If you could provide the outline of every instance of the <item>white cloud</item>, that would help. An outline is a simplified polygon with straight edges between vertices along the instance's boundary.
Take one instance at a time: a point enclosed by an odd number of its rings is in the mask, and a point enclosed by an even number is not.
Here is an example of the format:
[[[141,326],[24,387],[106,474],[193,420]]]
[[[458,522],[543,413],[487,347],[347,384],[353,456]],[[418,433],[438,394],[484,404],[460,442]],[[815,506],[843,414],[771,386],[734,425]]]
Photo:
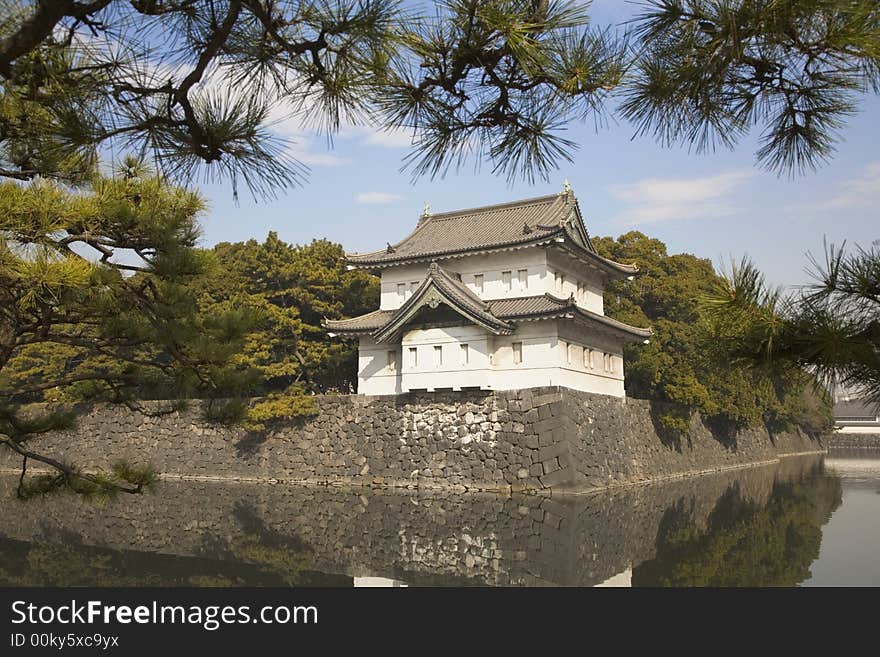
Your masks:
[[[734,213],[739,209],[731,203],[732,194],[746,181],[755,175],[753,171],[730,171],[718,175],[695,178],[648,178],[633,183],[613,186],[610,192],[627,206],[616,218],[617,222],[629,225],[644,224],[681,219],[722,217]]]
[[[314,167],[332,167],[348,165],[352,163],[351,159],[338,156],[315,144],[314,142],[327,141],[316,136],[305,127],[301,118],[295,114],[283,103],[276,103],[270,109],[268,115],[268,126],[280,136],[288,140],[288,153],[293,157],[304,164]]]
[[[880,205],[880,162],[872,162],[865,166],[861,174],[853,179],[841,181],[838,185],[833,195],[825,200],[788,205],[785,209],[789,212],[795,213],[815,213],[841,209],[860,208]]]
[[[373,126],[356,125],[344,122],[334,138],[354,141],[358,145],[394,149],[409,148],[412,144],[414,136],[412,131],[401,129],[384,129]],[[310,140],[327,142],[326,138],[316,137],[315,132],[308,127],[302,113],[293,113],[288,106],[282,103],[274,105],[269,114],[272,129],[283,136],[298,142],[306,142]],[[333,166],[341,163],[350,164],[350,160],[328,154],[325,158],[315,157],[315,164]],[[310,155],[319,156],[309,148]],[[308,165],[314,163],[302,159]]]
[[[344,130],[342,136],[359,136],[361,145],[378,146],[386,148],[408,148],[412,146],[414,136],[412,131],[400,129],[391,129],[387,130],[376,128],[357,126],[359,127],[351,127]]]
[[[371,191],[358,194],[355,198],[356,202],[363,204],[388,204],[402,199],[405,197],[399,195],[382,192]]]

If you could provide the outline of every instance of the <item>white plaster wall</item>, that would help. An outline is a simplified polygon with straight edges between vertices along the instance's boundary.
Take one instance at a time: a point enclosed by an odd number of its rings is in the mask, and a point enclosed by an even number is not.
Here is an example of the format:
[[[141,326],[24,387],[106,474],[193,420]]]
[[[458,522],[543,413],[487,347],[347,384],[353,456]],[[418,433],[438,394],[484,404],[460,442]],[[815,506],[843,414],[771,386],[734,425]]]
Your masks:
[[[872,425],[838,425],[834,430],[835,433],[844,434],[876,434],[880,433],[880,424],[876,423]]]
[[[380,297],[380,310],[391,310],[399,308],[411,293],[413,283],[419,284],[425,279],[428,264],[415,264],[388,268],[381,270]],[[398,292],[398,284],[403,284],[405,292],[402,298]]]
[[[547,258],[548,280],[551,287],[547,290],[556,297],[567,298],[574,294],[578,305],[586,309],[599,314],[604,314],[603,292],[604,286],[604,278],[599,271],[589,266],[576,262],[553,251],[548,251]],[[554,275],[557,271],[563,275],[563,282],[561,290],[556,284]],[[583,295],[579,298],[577,294],[578,281],[583,284]]]
[[[358,374],[358,393],[366,395],[383,395],[398,394],[402,392],[400,371],[401,355],[401,344],[378,344],[372,339],[364,337],[359,340]],[[391,369],[387,364],[389,351],[395,351],[397,367]]]
[[[553,292],[553,277],[548,275],[546,250],[542,247],[530,247],[507,252],[442,259],[438,260],[444,269],[461,275],[462,282],[475,294],[485,300],[543,295],[547,292]],[[410,295],[414,284],[419,284],[425,277],[429,263],[394,267],[381,270],[380,297],[380,309],[393,310],[399,308]],[[518,275],[519,270],[527,270],[525,286],[521,285]],[[506,286],[502,275],[506,270],[511,272],[510,288]],[[483,275],[483,290],[479,290],[475,282],[475,275]],[[403,285],[403,295],[399,290],[398,285]]]
[[[468,387],[487,388],[490,365],[489,352],[489,334],[479,326],[461,326],[410,330],[403,335],[401,349],[403,359],[401,387],[403,391],[422,390],[432,391],[441,388],[459,389]],[[415,349],[418,356],[417,366],[413,367],[410,361],[410,349]],[[465,342],[468,346],[468,364],[462,362],[463,355],[461,346]],[[442,351],[442,363],[436,364],[435,347]]]
[[[623,345],[622,341],[605,333],[585,329],[582,324],[571,321],[559,320],[557,324],[558,328],[558,337],[565,345],[557,343],[558,356],[564,367],[576,372],[588,372],[596,376],[623,381],[624,376],[623,367]],[[585,360],[583,350],[593,350],[593,362],[591,368]],[[607,352],[611,357],[611,372],[606,372],[604,368],[604,356]]]
[[[601,583],[594,585],[596,587],[632,587],[632,567],[630,567],[625,570],[609,578]]]
[[[521,249],[499,253],[440,259],[442,267],[448,271],[460,274],[463,283],[483,300],[491,300],[528,296],[537,296],[549,293],[559,298],[574,296],[579,306],[596,313],[604,314],[603,294],[604,278],[601,272],[588,265],[582,264],[543,247],[528,247]],[[392,310],[400,307],[425,277],[428,263],[387,268],[381,271],[381,294],[380,309]],[[518,273],[521,269],[527,271],[525,287],[520,283]],[[506,270],[511,272],[511,282],[509,287],[504,283],[503,274]],[[476,275],[483,275],[482,292],[475,284]],[[558,271],[563,277],[562,286],[557,285],[555,275]],[[582,283],[582,294],[578,297],[578,283]]]
[[[460,274],[463,282],[473,293],[485,300],[490,300],[541,295],[548,291],[546,284],[546,253],[543,248],[531,247],[508,252],[471,256],[446,260],[441,265],[446,269]],[[481,293],[475,283],[475,275],[483,274],[483,289]],[[511,271],[511,281],[509,290],[504,282],[502,272]],[[525,287],[521,285],[518,276],[519,270],[527,270]]]
[[[528,322],[518,325],[517,331],[509,336],[493,336],[473,325],[412,330],[405,333],[399,345],[377,344],[369,338],[361,338],[359,355],[358,393],[368,395],[397,394],[414,390],[425,390],[475,388],[505,390],[559,385],[578,390],[616,396],[624,396],[623,359],[621,345],[607,335],[587,333],[572,322],[561,320],[557,322]],[[594,348],[594,368],[588,368],[583,359],[583,348]],[[513,342],[522,343],[522,363],[514,363]],[[604,371],[604,352],[612,354],[613,372]],[[461,343],[468,343],[468,362],[466,366],[461,363]],[[414,368],[410,362],[409,348],[417,349],[418,363]],[[395,350],[396,368],[387,367],[389,350]],[[438,365],[435,361],[434,347],[441,347],[442,363]]]
[[[577,329],[571,321],[523,323],[512,336],[495,337],[493,343],[493,363],[490,381],[490,389],[503,390],[557,385],[583,391],[616,396],[624,396],[621,348],[610,340],[601,336],[587,334]],[[597,350],[593,370],[584,366],[582,349],[585,344]],[[576,340],[581,350],[576,353],[581,356],[568,363],[566,354],[569,347]],[[611,353],[615,368],[614,372],[604,372],[602,354]],[[522,342],[522,363],[514,363],[512,346],[514,342]]]

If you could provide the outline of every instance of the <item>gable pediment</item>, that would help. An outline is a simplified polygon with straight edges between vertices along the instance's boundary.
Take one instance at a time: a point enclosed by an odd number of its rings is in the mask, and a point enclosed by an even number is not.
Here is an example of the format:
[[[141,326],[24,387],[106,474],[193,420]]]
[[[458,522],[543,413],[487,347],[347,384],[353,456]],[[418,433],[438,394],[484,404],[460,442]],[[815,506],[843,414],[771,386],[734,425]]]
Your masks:
[[[492,314],[488,305],[471,292],[456,278],[442,269],[435,263],[431,263],[427,277],[408,300],[401,306],[387,325],[376,331],[373,335],[377,342],[384,342],[399,334],[406,327],[421,317],[433,315],[437,317],[440,313],[446,313],[446,322],[451,317],[456,315],[469,323],[479,326],[496,335],[507,334],[513,332],[513,326]]]

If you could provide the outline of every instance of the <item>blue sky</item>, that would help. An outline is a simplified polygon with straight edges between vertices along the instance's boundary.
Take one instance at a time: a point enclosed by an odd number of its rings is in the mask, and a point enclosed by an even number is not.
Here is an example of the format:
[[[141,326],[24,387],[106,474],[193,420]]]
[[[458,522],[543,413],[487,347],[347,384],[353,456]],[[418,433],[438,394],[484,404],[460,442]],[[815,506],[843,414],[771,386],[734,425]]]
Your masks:
[[[236,206],[229,186],[201,185],[212,209],[203,221],[203,244],[264,238],[271,229],[287,242],[302,243],[324,237],[340,243],[349,251],[371,250],[403,238],[414,226],[426,201],[437,212],[513,200],[561,191],[564,178],[570,180],[592,236],[617,235],[635,229],[666,242],[671,253],[686,252],[712,259],[717,266],[748,254],[775,284],[790,285],[807,283],[805,252],[821,253],[823,240],[865,245],[880,238],[880,98],[867,97],[859,114],[849,119],[835,158],[818,171],[794,179],[780,178],[755,166],[756,135],[734,149],[698,155],[680,147],[662,148],[649,137],[633,138],[634,128],[624,121],[596,130],[592,122],[571,125],[565,136],[581,145],[572,163],[564,163],[548,182],[508,184],[505,178],[493,176],[489,167],[466,167],[441,179],[421,179],[413,183],[409,173],[400,169],[409,144],[405,135],[391,135],[364,128],[345,129],[329,149],[325,139],[308,134],[288,121],[281,129],[294,140],[293,153],[312,168],[307,184],[290,189],[276,201],[254,201],[243,192]],[[618,23],[633,9],[621,0],[596,0],[590,13],[596,25]]]

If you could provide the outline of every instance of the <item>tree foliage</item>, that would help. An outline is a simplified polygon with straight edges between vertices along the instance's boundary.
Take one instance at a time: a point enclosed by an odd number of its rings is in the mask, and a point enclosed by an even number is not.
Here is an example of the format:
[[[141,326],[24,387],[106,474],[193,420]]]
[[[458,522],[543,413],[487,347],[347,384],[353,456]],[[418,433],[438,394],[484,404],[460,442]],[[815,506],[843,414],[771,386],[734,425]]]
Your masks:
[[[471,154],[482,155],[509,177],[545,175],[559,158],[568,157],[575,144],[560,137],[566,121],[594,112],[623,75],[623,45],[606,32],[590,29],[584,6],[574,2],[445,0],[436,4],[437,16],[416,15],[397,0],[288,1],[276,0],[16,0],[0,15],[0,77],[2,81],[0,152],[4,175],[76,177],[86,171],[101,149],[115,148],[151,155],[163,171],[188,180],[196,175],[244,182],[256,195],[269,195],[304,178],[305,170],[269,128],[274,119],[288,112],[332,135],[347,122],[410,130],[415,136],[409,160],[415,172],[437,174]]]
[[[371,311],[378,305],[378,279],[362,270],[347,270],[341,245],[320,239],[304,246],[289,245],[280,239],[271,231],[264,242],[220,243],[207,252],[213,264],[193,285],[201,306],[207,311],[235,308],[257,319],[257,327],[247,335],[242,351],[234,357],[234,362],[259,374],[258,393],[269,396],[249,410],[249,418],[255,422],[302,415],[312,409],[302,397],[303,392],[354,392],[356,388],[357,362],[357,345],[331,339],[321,324],[322,320],[354,316]]]
[[[761,130],[761,145],[756,158],[769,169],[780,172],[799,172],[816,166],[831,156],[846,118],[855,111],[861,94],[880,91],[880,5],[874,0],[650,0],[634,22],[639,51],[625,89],[621,114],[635,123],[640,134],[652,134],[663,144],[681,143],[702,150],[719,145],[732,146],[757,125]]]
[[[664,427],[682,432],[688,428],[691,414],[696,411],[725,433],[737,428],[765,424],[773,430],[799,426],[812,433],[820,433],[830,426],[830,410],[824,394],[816,389],[810,376],[795,365],[768,373],[729,360],[723,343],[713,331],[704,306],[704,299],[716,291],[723,278],[716,273],[710,261],[687,254],[670,255],[662,242],[634,230],[618,238],[594,238],[593,242],[600,254],[620,262],[638,262],[642,273],[633,282],[615,282],[606,287],[605,312],[610,316],[636,326],[652,325],[655,334],[648,345],[634,345],[626,348],[626,387],[629,395],[665,403],[659,417]]]
[[[254,375],[231,361],[253,324],[246,314],[231,308],[202,313],[190,284],[204,268],[204,256],[195,247],[198,218],[205,206],[198,194],[168,185],[134,160],[128,160],[115,177],[94,176],[90,192],[77,191],[43,180],[23,185],[12,182],[0,183],[0,441],[23,458],[23,473],[29,458],[57,471],[52,481],[79,487],[129,481],[126,491],[138,491],[145,482],[135,470],[122,467],[110,479],[82,473],[73,465],[43,456],[31,446],[42,433],[69,426],[72,416],[66,409],[75,401],[100,399],[131,404],[140,399],[220,398],[247,387]],[[25,408],[27,402],[48,402],[50,407]]]
[[[126,549],[114,549],[93,546],[74,532],[49,532],[45,540],[38,543],[28,543],[0,536],[0,586],[91,586],[95,587],[148,586],[228,587],[239,586],[350,585],[351,577],[326,575],[308,570],[315,558],[311,547],[295,536],[284,535],[271,530],[250,505],[237,504],[233,512],[237,525],[225,541],[213,526],[212,541],[202,544],[199,556],[183,556],[143,551],[138,544]]]
[[[731,487],[719,500],[703,527],[695,523],[692,510],[681,504],[670,509],[664,517],[658,532],[656,557],[633,568],[633,586],[698,587],[796,586],[810,577],[810,565],[818,557],[822,535],[821,528],[842,501],[841,481],[838,477],[819,475],[802,482],[775,482],[769,501],[763,504],[746,499],[737,487]]]
[[[758,159],[773,170],[791,172],[813,167],[833,153],[837,133],[863,93],[880,89],[880,10],[874,0],[646,0],[629,33],[590,25],[586,4],[556,0],[443,0],[433,3],[435,11],[416,12],[398,0],[10,0],[0,14],[0,175],[26,179],[39,175],[72,180],[86,176],[101,152],[113,150],[149,155],[162,170],[183,180],[218,179],[244,183],[255,195],[266,196],[303,181],[307,171],[270,127],[275,120],[288,114],[331,135],[348,122],[413,132],[413,147],[405,161],[415,175],[440,175],[470,159],[490,162],[493,171],[512,178],[545,176],[578,145],[562,136],[568,124],[588,118],[604,121],[606,100],[620,97],[619,113],[664,143],[684,143],[700,149],[733,144],[756,125],[763,133]]]
[[[780,290],[767,285],[763,275],[752,262],[746,259],[734,266],[728,277],[720,281],[706,300],[714,335],[730,360],[759,371],[777,372],[795,367],[809,369],[828,385],[840,384],[880,406],[880,248],[876,245],[849,251],[843,246],[826,245],[824,261],[810,257],[814,283],[798,293],[787,295]]]

